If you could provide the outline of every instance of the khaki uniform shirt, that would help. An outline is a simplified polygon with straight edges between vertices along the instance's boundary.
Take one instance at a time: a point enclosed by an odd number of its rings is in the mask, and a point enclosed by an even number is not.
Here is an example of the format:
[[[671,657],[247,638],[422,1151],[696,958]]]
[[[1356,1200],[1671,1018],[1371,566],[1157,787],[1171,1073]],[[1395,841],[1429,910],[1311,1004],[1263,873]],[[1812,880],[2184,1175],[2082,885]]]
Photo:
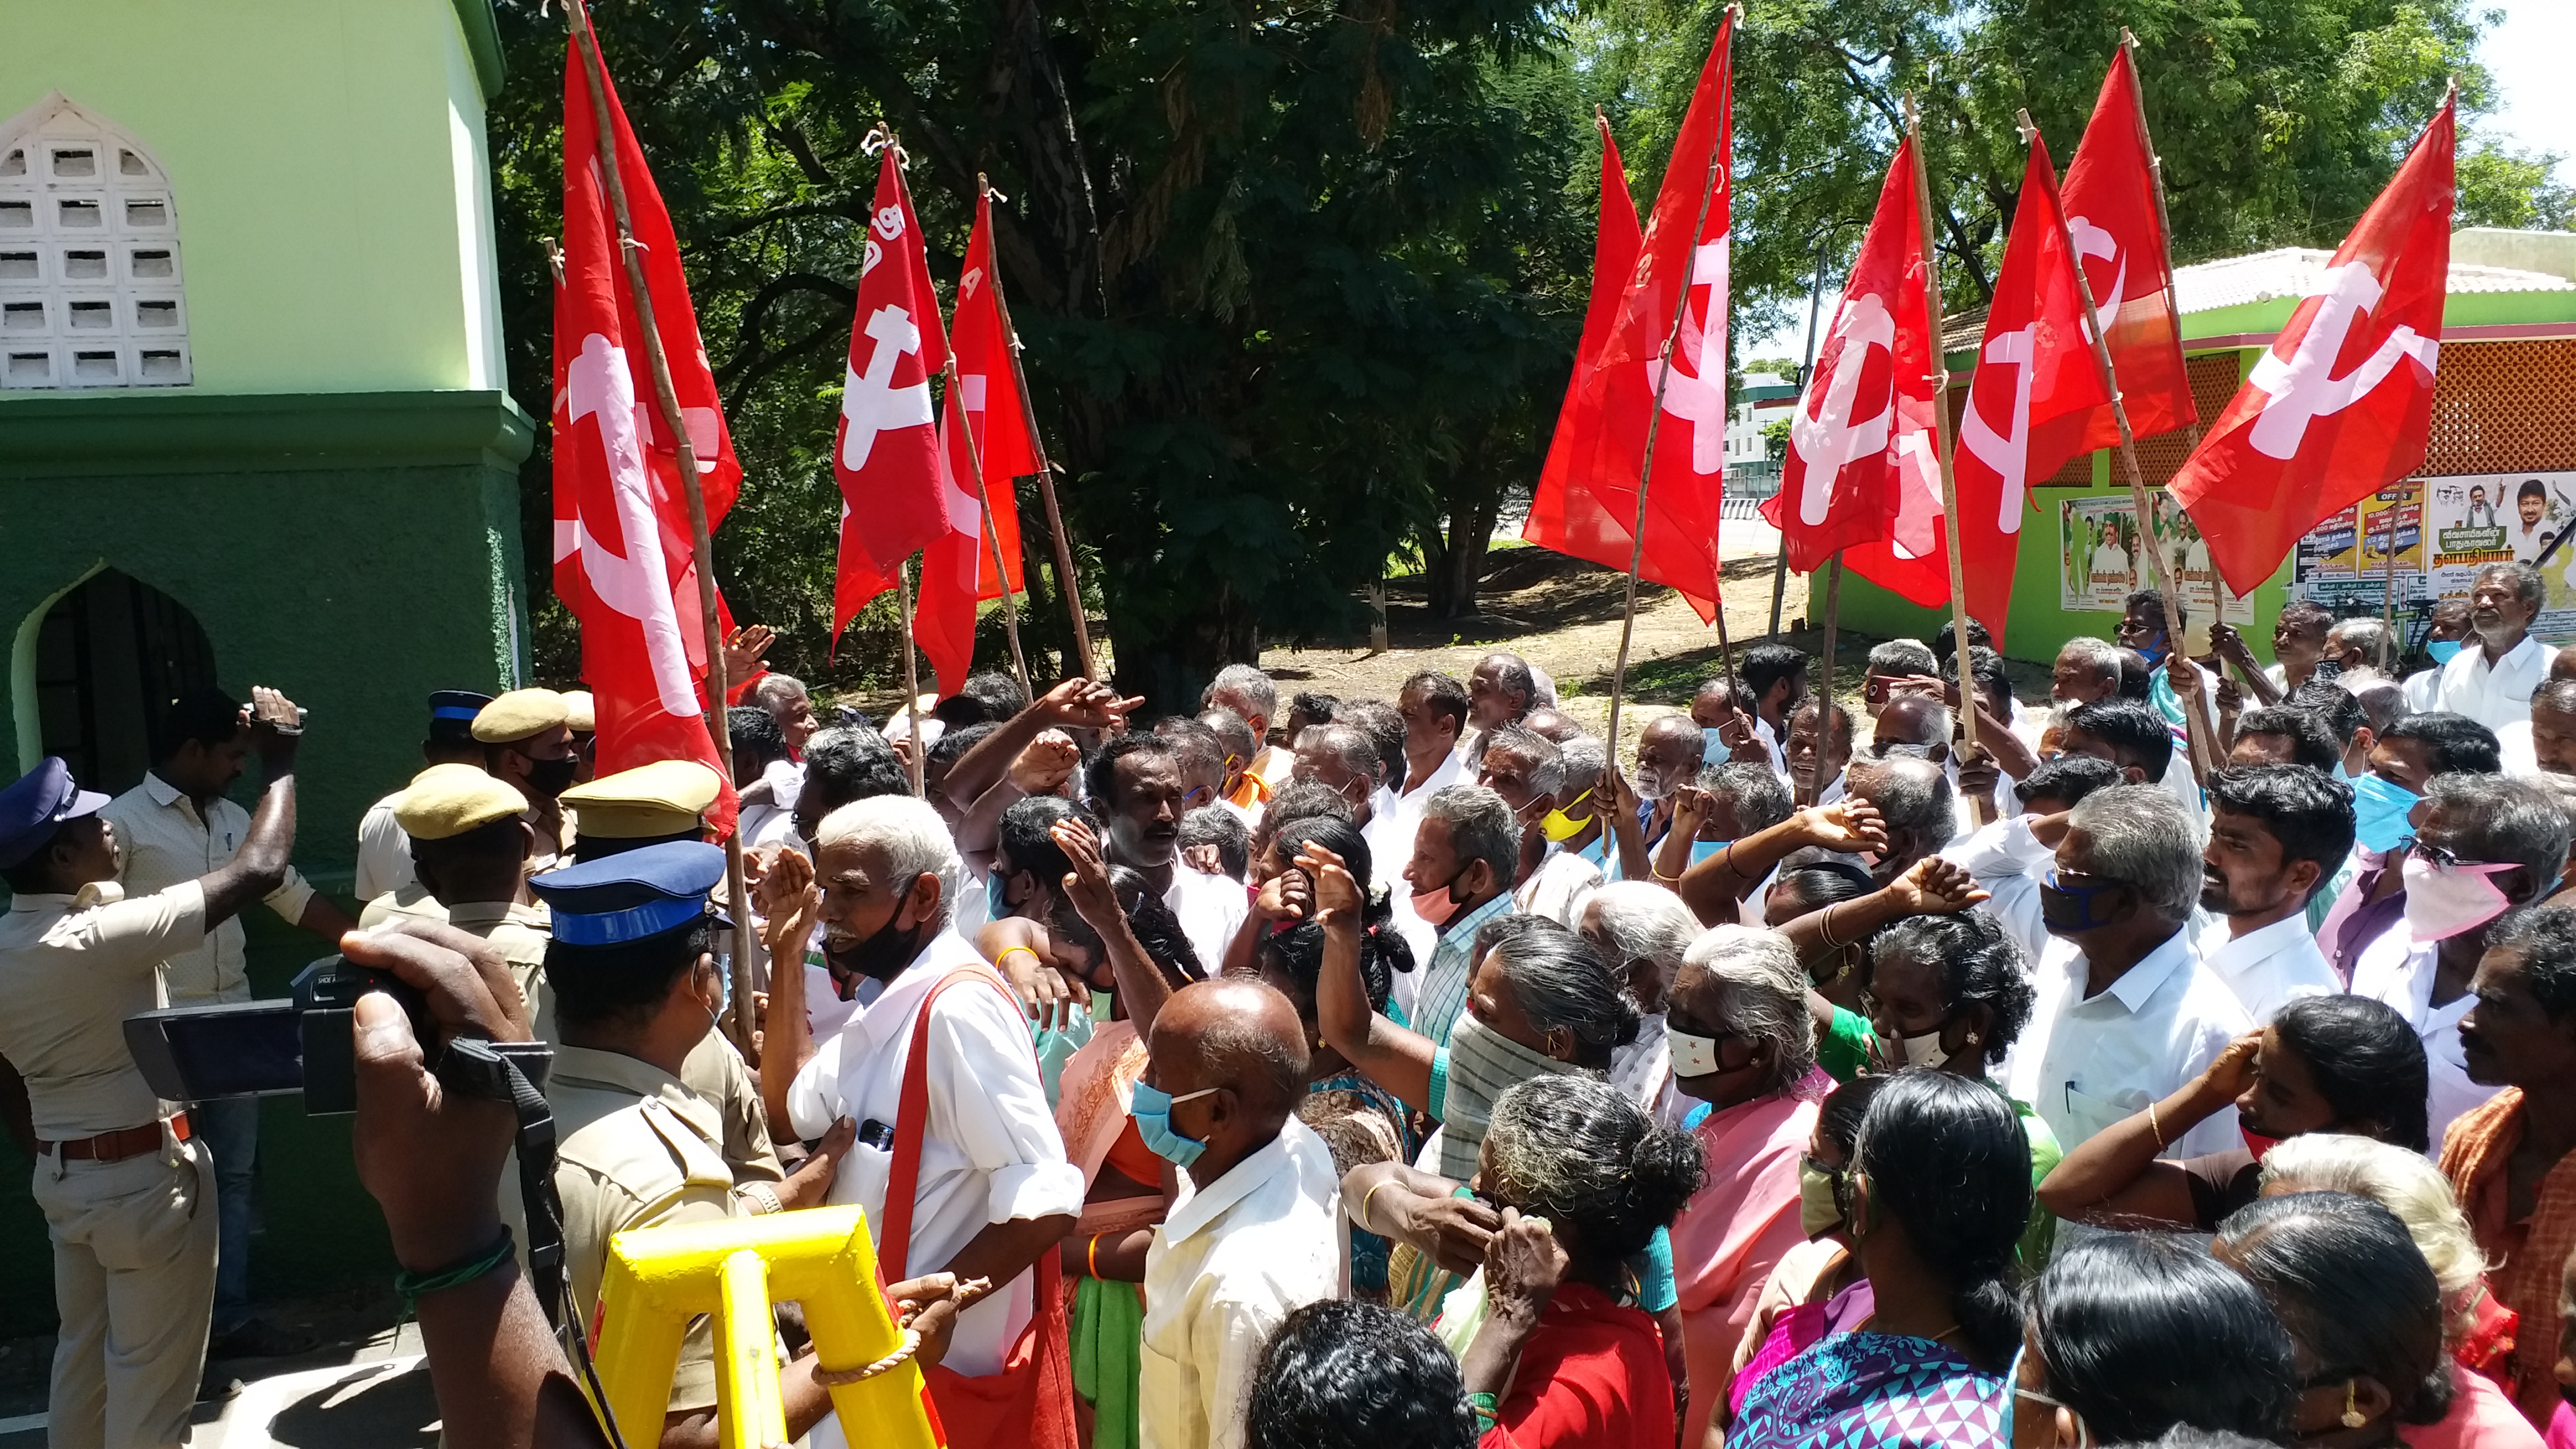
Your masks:
[[[578,1047],[558,1047],[548,1092],[560,1141],[554,1179],[563,1210],[567,1273],[584,1325],[595,1321],[610,1237],[628,1229],[719,1221],[748,1214],[735,1200],[732,1175],[719,1148],[723,1130],[715,1108],[662,1070],[629,1055]],[[673,1412],[711,1407],[717,1399],[711,1323],[703,1318],[690,1325],[668,1403]]]
[[[118,796],[100,811],[114,828],[120,882],[129,897],[143,897],[208,874],[232,862],[248,832],[250,812],[228,798],[215,799],[201,818],[191,799],[149,772],[140,784]],[[217,924],[200,943],[173,953],[165,968],[169,1005],[190,1005],[251,1000],[246,971],[244,927],[236,917]],[[290,865],[282,884],[264,900],[288,924],[296,924],[316,892]]]
[[[0,1053],[25,1078],[36,1136],[47,1141],[65,1141],[152,1123],[171,1110],[146,1084],[124,1041],[123,1019],[165,1005],[157,966],[171,955],[199,949],[207,940],[205,896],[192,878],[155,894],[128,899],[113,881],[85,886],[77,896],[33,893],[15,895],[0,922]]]

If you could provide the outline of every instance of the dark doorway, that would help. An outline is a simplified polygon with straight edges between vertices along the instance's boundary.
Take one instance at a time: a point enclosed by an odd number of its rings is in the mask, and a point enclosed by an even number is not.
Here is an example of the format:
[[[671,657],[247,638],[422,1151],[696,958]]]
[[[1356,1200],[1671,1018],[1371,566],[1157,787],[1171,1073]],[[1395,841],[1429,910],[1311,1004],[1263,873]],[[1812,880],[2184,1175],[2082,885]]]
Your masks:
[[[216,685],[214,653],[207,635],[187,609],[171,597],[113,568],[92,576],[53,605],[39,627],[35,672],[43,753],[61,755],[83,787],[115,794],[139,783],[150,764],[150,745],[171,702],[185,690]]]

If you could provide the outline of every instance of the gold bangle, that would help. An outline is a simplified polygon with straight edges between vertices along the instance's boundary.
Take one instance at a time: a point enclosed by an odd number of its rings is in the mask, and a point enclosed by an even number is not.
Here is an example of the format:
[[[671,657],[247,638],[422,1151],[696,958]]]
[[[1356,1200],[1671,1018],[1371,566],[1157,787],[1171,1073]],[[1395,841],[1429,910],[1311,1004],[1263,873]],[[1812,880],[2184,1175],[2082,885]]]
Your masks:
[[[1382,1179],[1365,1194],[1359,1211],[1355,1216],[1362,1229],[1378,1236],[1384,1236],[1371,1226],[1368,1215],[1370,1206],[1376,1193],[1389,1185],[1392,1179]]]
[[[1667,875],[1654,868],[1650,861],[1650,873],[1654,881],[1661,883],[1678,884],[1681,877],[1677,875]]]
[[[2161,1130],[2157,1103],[2151,1100],[2148,1111],[2151,1133],[2159,1154],[2170,1146]]]
[[[1820,915],[1819,930],[1828,949],[1841,950],[1849,943],[1838,941],[1831,931],[1831,912],[1838,903],[1828,905]]]
[[[1003,948],[997,955],[994,962],[997,967],[1016,953],[1029,955],[1033,960],[1037,960],[1042,967],[1046,962],[1033,949],[1020,944]]]
[[[1102,1235],[1096,1233],[1089,1241],[1087,1249],[1087,1263],[1088,1275],[1096,1280],[1100,1277],[1097,1266],[1097,1250]]]

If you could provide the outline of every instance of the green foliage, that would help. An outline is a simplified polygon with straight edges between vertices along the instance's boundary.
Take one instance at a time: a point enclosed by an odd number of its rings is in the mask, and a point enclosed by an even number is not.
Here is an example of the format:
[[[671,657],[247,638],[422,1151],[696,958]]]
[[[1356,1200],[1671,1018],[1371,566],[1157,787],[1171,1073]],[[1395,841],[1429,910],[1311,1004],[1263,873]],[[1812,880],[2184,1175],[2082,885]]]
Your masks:
[[[1794,419],[1790,417],[1781,417],[1765,423],[1761,430],[1765,450],[1764,457],[1774,462],[1785,460],[1790,446],[1790,437]]]

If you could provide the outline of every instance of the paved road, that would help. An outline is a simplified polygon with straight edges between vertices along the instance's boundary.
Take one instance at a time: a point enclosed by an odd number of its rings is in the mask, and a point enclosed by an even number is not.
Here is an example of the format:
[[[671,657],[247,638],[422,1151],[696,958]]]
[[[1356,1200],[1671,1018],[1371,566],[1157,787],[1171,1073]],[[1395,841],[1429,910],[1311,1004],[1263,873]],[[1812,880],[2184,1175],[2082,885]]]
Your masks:
[[[246,1385],[240,1394],[223,1402],[198,1405],[191,1449],[437,1449],[439,1421],[416,1325],[407,1325],[359,1344],[271,1363],[265,1377],[237,1370]],[[43,1449],[46,1419],[39,1413],[0,1420],[0,1449]]]

